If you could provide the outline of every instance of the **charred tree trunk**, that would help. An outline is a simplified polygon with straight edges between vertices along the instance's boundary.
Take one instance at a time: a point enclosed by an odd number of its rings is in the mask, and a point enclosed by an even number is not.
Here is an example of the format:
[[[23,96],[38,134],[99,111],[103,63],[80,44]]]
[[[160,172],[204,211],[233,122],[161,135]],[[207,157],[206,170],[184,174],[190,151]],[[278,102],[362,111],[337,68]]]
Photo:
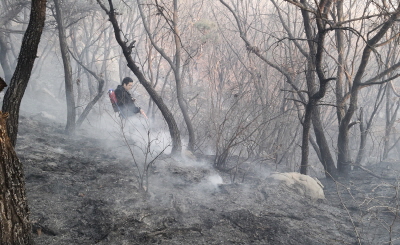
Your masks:
[[[7,132],[12,146],[15,146],[18,130],[18,124],[19,112],[22,98],[25,92],[28,82],[30,78],[35,59],[37,58],[37,51],[44,25],[46,9],[46,0],[33,0],[31,4],[31,11],[30,20],[22,41],[21,49],[19,54],[18,61],[15,71],[11,79],[9,87],[4,97],[2,109],[3,113],[8,112],[9,116],[7,120]]]
[[[310,100],[306,106],[303,125],[302,144],[301,151],[302,155],[301,158],[300,173],[306,175],[308,171],[308,166],[309,146],[309,137],[311,126],[311,121],[313,108],[315,107],[315,101],[314,101],[310,99]]]
[[[311,23],[309,12],[303,9],[301,10],[303,18],[305,33],[307,37],[309,50],[306,77],[309,96],[309,101],[306,107],[304,129],[303,136],[302,154],[307,154],[307,156],[302,156],[301,169],[301,173],[305,173],[308,162],[308,149],[303,149],[308,147],[309,128],[306,124],[310,117],[313,122],[318,144],[320,149],[323,162],[322,163],[326,172],[326,175],[332,177],[336,176],[336,173],[332,157],[331,157],[328,145],[325,138],[320,120],[320,114],[316,104],[325,96],[328,82],[335,78],[326,78],[323,69],[323,58],[325,50],[325,38],[327,34],[327,30],[325,28],[326,23],[322,17],[328,13],[331,7],[332,1],[320,1],[319,8],[322,14],[315,19],[317,28],[317,33],[314,33]],[[318,78],[319,82],[319,89],[316,82],[315,74]],[[304,0],[299,1],[306,6],[306,1]]]
[[[316,50],[315,35],[311,27],[311,23],[309,13],[303,10],[301,11],[303,16],[305,33],[307,37],[308,41],[309,54],[307,56],[307,61],[306,80],[308,91],[308,101],[305,107],[304,120],[303,125],[302,144],[301,149],[302,155],[301,159],[300,172],[302,174],[307,174],[308,170],[309,144],[309,136],[311,128],[312,116],[314,110],[318,101],[312,98],[317,92],[315,77],[314,71],[316,70],[315,63]]]
[[[334,178],[334,180],[337,176],[337,169],[333,158],[327,141],[324,133],[322,124],[320,116],[320,112],[319,107],[315,108],[312,116],[312,120],[317,142],[320,152],[320,159],[325,171],[325,176],[328,178]]]
[[[72,71],[70,59],[68,51],[67,40],[64,26],[63,21],[63,14],[60,5],[59,0],[54,0],[55,7],[56,13],[56,20],[58,28],[59,36],[60,48],[63,62],[65,79],[65,87],[67,106],[67,122],[65,130],[67,134],[73,134],[75,131],[76,124],[75,126],[76,115],[74,93],[73,88],[73,84]]]
[[[108,0],[110,8],[109,10],[98,0],[96,0],[109,17],[109,19],[114,29],[115,38],[122,49],[124,55],[128,66],[138,79],[139,81],[159,108],[162,114],[168,125],[172,142],[172,154],[180,153],[182,148],[179,129],[174,118],[172,114],[159,95],[153,87],[150,82],[148,82],[139,68],[132,59],[131,54],[134,42],[129,45],[124,41],[122,39],[119,25],[117,21],[116,16],[115,10],[113,6],[112,0]]]
[[[15,152],[11,142],[7,134],[6,121],[8,113],[2,113],[0,110],[0,244],[8,245],[19,244],[17,245],[32,244],[31,233],[31,225],[29,219],[29,211],[26,199],[24,176],[23,173],[22,166]]]
[[[0,244],[32,244],[31,233],[31,225],[29,221],[29,211],[26,199],[24,178],[23,174],[22,165],[17,157],[7,133],[6,120],[9,114],[0,112]],[[7,85],[0,77],[0,92]]]

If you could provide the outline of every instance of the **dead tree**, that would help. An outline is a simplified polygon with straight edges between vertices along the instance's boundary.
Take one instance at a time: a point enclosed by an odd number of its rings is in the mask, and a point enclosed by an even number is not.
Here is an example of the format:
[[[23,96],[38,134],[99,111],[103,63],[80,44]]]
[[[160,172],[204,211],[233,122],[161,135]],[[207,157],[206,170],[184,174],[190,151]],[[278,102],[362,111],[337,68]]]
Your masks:
[[[182,47],[181,38],[179,33],[178,24],[179,19],[178,16],[178,0],[173,0],[173,7],[172,20],[169,20],[160,9],[165,9],[156,2],[156,5],[161,14],[167,21],[171,21],[172,23],[171,30],[172,28],[173,33],[175,48],[174,58],[169,57],[163,49],[157,45],[150,30],[143,13],[140,1],[138,1],[138,8],[143,21],[143,24],[146,32],[152,45],[161,55],[169,64],[174,74],[176,87],[176,92],[177,96],[178,104],[181,110],[189,135],[188,150],[193,151],[196,143],[194,130],[191,118],[190,117],[188,107],[188,102],[184,100],[183,92],[183,88],[181,71]]]

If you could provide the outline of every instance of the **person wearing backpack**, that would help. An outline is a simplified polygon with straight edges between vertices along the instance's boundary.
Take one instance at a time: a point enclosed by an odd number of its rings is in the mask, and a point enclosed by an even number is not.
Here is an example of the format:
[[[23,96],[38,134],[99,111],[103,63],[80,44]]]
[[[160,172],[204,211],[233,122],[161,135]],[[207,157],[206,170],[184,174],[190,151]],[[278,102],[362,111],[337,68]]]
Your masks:
[[[125,77],[122,81],[121,85],[118,85],[114,92],[115,92],[116,102],[118,108],[120,112],[120,114],[123,118],[127,118],[134,115],[138,113],[141,113],[147,120],[147,117],[145,113],[141,108],[136,106],[135,104],[135,100],[131,95],[129,92],[132,89],[133,85],[133,80],[129,77]]]

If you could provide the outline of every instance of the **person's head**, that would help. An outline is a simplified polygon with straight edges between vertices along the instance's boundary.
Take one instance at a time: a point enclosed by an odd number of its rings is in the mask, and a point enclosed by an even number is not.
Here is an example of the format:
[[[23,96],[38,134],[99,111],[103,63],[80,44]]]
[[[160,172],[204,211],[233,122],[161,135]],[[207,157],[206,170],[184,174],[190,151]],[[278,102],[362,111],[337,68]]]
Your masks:
[[[132,90],[133,84],[133,80],[129,77],[125,77],[122,81],[122,85],[128,92],[131,88]]]

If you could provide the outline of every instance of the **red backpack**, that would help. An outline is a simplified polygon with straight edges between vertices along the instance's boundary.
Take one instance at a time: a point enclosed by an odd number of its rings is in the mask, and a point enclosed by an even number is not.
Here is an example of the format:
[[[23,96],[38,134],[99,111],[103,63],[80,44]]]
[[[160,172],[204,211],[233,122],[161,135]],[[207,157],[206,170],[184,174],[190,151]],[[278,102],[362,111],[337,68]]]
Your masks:
[[[117,104],[118,101],[117,100],[115,93],[113,89],[109,89],[108,93],[109,95],[110,101],[112,105],[114,112],[119,112],[119,108]]]

